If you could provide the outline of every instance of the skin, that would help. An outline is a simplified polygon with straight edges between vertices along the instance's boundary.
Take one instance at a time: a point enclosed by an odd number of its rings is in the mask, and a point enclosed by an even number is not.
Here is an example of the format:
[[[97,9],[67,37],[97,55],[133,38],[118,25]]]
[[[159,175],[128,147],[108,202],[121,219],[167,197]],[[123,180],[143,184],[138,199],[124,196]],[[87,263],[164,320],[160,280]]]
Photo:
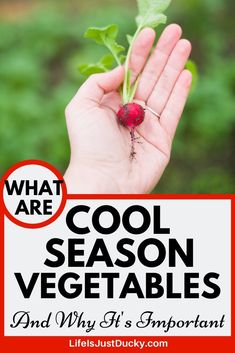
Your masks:
[[[147,110],[145,120],[135,131],[140,143],[135,143],[136,159],[130,160],[130,131],[118,123],[116,115],[121,103],[121,99],[117,91],[124,79],[124,67],[119,67],[107,73],[92,75],[81,87],[66,109],[66,119],[71,148],[71,157],[69,165],[64,177],[66,182],[69,193],[123,194],[148,193],[155,187],[162,175],[169,161],[173,139],[189,93],[192,79],[191,73],[184,68],[191,51],[191,45],[189,41],[181,38],[182,31],[179,25],[171,24],[165,28],[152,54],[150,53],[155,37],[155,31],[149,28],[142,30],[135,42],[130,61],[130,67],[133,73],[132,81],[141,73],[141,76],[135,98],[136,102],[150,107],[161,116],[160,120]]]

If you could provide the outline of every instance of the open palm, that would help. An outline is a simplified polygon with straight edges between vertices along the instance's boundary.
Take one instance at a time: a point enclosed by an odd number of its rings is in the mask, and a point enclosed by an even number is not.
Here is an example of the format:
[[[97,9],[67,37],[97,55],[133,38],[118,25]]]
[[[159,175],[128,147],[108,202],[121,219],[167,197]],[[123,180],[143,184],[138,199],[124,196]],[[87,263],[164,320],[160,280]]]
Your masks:
[[[124,71],[122,67],[117,68],[109,73],[93,75],[83,85],[66,109],[66,116],[71,148],[71,160],[65,178],[69,193],[147,193],[156,185],[166,167],[170,157],[172,141],[187,98],[191,82],[191,74],[184,67],[191,50],[191,45],[187,40],[181,39],[181,28],[177,25],[171,25],[166,28],[161,36],[153,53],[149,56],[155,37],[155,32],[151,29],[144,29],[139,35],[135,42],[130,61],[130,67],[133,74],[133,81],[141,72],[141,77],[135,98],[140,104],[148,106],[161,116],[160,120],[152,113],[146,111],[145,120],[136,130],[136,140],[135,145],[136,155],[135,159],[130,159],[131,142],[130,131],[118,123],[116,114],[121,104],[121,98],[117,91],[124,79]]]

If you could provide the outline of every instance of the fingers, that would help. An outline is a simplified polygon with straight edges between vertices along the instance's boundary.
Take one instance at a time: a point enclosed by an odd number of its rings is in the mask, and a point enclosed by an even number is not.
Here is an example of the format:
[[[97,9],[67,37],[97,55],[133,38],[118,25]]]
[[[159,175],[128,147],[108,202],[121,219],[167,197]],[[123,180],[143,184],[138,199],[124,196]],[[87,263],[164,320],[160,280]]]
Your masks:
[[[110,92],[117,90],[122,83],[124,79],[124,68],[120,66],[109,72],[100,74],[95,74],[90,76],[80,88],[70,104],[75,104],[79,101],[83,100],[87,100],[96,104],[100,103],[104,95]]]
[[[132,72],[132,81],[135,81],[138,76],[142,70],[147,60],[155,39],[155,32],[153,29],[149,28],[145,28],[140,32],[133,45],[129,63],[129,67]]]
[[[182,34],[182,30],[181,27],[175,24],[170,24],[172,25],[167,26],[161,35],[156,47],[153,53],[150,57],[142,73],[137,92],[135,97],[144,101],[148,101],[147,100],[154,87],[160,76],[166,64],[171,53]]]
[[[184,68],[190,54],[191,50],[191,45],[189,41],[184,39],[179,40],[171,54],[167,62],[161,75],[152,92],[149,97],[147,104],[159,114],[162,112],[168,100],[172,90],[180,74]]]
[[[192,81],[192,75],[190,71],[184,70],[180,75],[177,81],[173,90],[166,106],[161,116],[160,123],[163,128],[167,133],[171,139],[173,139],[176,129],[183,111],[190,89]]]

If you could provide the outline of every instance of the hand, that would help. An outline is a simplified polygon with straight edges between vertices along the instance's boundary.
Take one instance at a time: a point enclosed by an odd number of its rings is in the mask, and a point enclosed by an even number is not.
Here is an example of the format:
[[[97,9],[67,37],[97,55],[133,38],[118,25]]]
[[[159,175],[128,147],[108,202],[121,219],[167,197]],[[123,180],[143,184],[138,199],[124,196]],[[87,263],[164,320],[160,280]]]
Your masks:
[[[135,142],[136,156],[132,161],[130,155],[131,144],[130,131],[118,123],[116,114],[121,104],[121,99],[117,91],[124,78],[124,67],[119,67],[107,73],[92,75],[81,87],[66,109],[66,117],[71,149],[71,157],[69,166],[65,174],[65,179],[69,193],[94,193],[98,194],[107,193],[147,193],[151,191],[159,180],[169,161],[173,138],[189,92],[192,78],[191,73],[183,69],[191,51],[190,42],[181,38],[182,31],[178,25],[172,24],[164,30],[153,53],[149,56],[155,37],[155,31],[149,28],[142,30],[135,42],[130,60],[130,68],[133,74],[132,81],[141,73],[140,79],[135,99],[148,106],[161,116],[160,120],[147,110],[145,120],[136,130],[136,135],[139,143]]]

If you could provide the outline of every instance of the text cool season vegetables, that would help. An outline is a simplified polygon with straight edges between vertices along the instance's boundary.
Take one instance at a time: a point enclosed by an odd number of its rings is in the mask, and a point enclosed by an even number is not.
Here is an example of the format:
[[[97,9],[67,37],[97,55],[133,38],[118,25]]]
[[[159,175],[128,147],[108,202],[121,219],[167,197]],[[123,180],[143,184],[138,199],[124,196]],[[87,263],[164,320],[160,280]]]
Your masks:
[[[43,263],[46,272],[33,272],[31,277],[20,272],[13,273],[18,284],[21,294],[25,298],[29,298],[36,292],[41,298],[48,299],[58,298],[60,296],[69,299],[81,297],[88,299],[93,298],[125,298],[129,297],[157,299],[163,297],[171,299],[178,298],[198,298],[202,296],[207,299],[216,299],[220,294],[220,288],[218,282],[220,276],[217,272],[200,273],[196,271],[194,239],[184,237],[180,239],[173,237],[170,228],[161,227],[161,209],[159,205],[155,205],[150,213],[148,209],[139,205],[134,205],[127,207],[122,212],[117,208],[108,204],[100,206],[93,210],[89,206],[81,204],[70,209],[66,217],[66,224],[71,237],[64,234],[54,236],[45,243],[45,259]],[[141,224],[133,224],[132,218],[135,214],[141,219]],[[112,219],[108,225],[102,221],[104,214]],[[180,281],[178,272],[176,282],[175,273],[176,267],[180,267]]]

